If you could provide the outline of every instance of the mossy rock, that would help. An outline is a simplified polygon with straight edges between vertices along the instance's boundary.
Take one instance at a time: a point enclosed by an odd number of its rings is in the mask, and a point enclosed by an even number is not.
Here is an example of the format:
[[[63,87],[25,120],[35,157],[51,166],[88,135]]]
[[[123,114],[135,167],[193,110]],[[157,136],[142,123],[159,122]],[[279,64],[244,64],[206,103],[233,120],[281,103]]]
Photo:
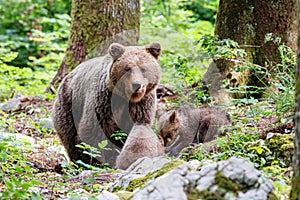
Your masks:
[[[229,191],[234,193],[237,194],[240,188],[238,184],[234,182],[230,179],[222,174],[223,173],[218,172],[215,176],[215,183],[221,188],[225,189],[225,191]]]
[[[174,160],[167,163],[160,169],[156,171],[150,173],[142,177],[131,180],[126,189],[126,191],[132,192],[137,188],[139,188],[143,187],[145,183],[151,179],[154,179],[161,176],[166,173],[174,169],[180,165],[185,163],[184,161],[180,160]]]
[[[132,197],[134,193],[133,192],[123,191],[119,191],[113,194],[117,195],[120,199],[121,200],[128,200],[132,198],[130,197]]]
[[[268,196],[268,200],[279,200],[279,199],[274,192],[275,191],[271,191]]]
[[[225,199],[217,194],[212,194],[211,192],[207,191],[201,191],[195,190],[187,194],[187,196],[188,200],[196,200],[200,199],[217,200],[223,200]]]
[[[225,194],[230,193],[232,194],[232,197],[235,197],[238,193],[241,187],[236,183],[227,177],[222,174],[221,172],[217,172],[217,173],[215,176],[215,181],[214,186],[218,187],[217,188],[215,192],[213,192],[206,190],[202,191],[194,190],[187,193],[188,197],[189,200],[203,199],[207,199],[222,200],[224,199]]]

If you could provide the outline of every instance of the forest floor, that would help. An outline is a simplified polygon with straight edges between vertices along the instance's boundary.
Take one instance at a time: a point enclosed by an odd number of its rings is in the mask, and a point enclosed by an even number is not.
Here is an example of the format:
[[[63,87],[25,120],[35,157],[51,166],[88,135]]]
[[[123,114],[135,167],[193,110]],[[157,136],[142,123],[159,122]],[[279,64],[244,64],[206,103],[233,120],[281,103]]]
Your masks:
[[[68,162],[67,155],[56,134],[53,128],[51,117],[52,106],[53,100],[42,99],[41,97],[27,97],[20,95],[18,98],[14,98],[0,107],[8,109],[5,111],[0,111],[0,132],[5,139],[0,139],[0,154],[3,150],[12,155],[3,160],[7,163],[6,169],[2,165],[2,183],[0,183],[0,191],[10,190],[7,184],[10,180],[11,175],[18,177],[23,181],[35,179],[39,184],[32,184],[31,190],[39,194],[48,199],[53,199],[62,198],[67,195],[90,194],[96,193],[108,187],[119,175],[118,171],[108,168],[101,169],[97,172],[76,167]],[[225,140],[221,138],[217,139],[217,148],[212,149],[203,156],[199,156],[201,150],[194,148],[187,151],[180,157],[186,160],[195,159],[202,160],[213,156],[217,160],[226,159],[231,156],[241,156],[248,157],[253,163],[256,168],[262,171],[265,175],[273,180],[278,194],[287,199],[290,186],[291,168],[290,167],[293,149],[291,145],[290,137],[280,137],[277,142],[267,142],[267,137],[273,137],[269,134],[292,135],[293,129],[293,125],[291,120],[292,112],[287,112],[279,117],[271,114],[276,112],[270,103],[262,102],[250,106],[236,107],[232,107],[228,109],[233,119],[233,129],[238,130]],[[4,134],[14,133],[21,144],[15,143]],[[264,109],[265,113],[261,111],[253,116],[254,108]],[[24,182],[19,185],[12,186],[11,190],[18,188],[22,189]],[[18,139],[19,135],[24,135],[29,142],[24,142],[23,137]],[[18,147],[16,151],[10,150],[11,145]],[[15,165],[24,162],[20,165],[22,169],[19,170]],[[254,131],[256,136],[251,136]],[[258,142],[264,140],[263,144]],[[31,169],[26,169],[27,165]]]

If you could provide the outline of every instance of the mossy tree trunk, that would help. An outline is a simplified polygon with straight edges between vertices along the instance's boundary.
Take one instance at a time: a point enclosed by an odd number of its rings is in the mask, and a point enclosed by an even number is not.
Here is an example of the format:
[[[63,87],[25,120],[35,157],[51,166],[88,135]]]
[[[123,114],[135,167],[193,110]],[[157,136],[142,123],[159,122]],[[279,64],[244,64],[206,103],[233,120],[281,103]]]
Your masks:
[[[299,53],[300,47],[300,13],[298,13],[298,54],[297,52],[298,60],[296,69],[296,73],[295,100],[295,104],[294,127],[295,131],[294,142],[294,147],[293,166],[293,171],[292,186],[290,195],[290,199],[293,200],[300,200],[300,57]],[[298,1],[298,11],[300,7],[300,1]]]
[[[107,0],[103,1],[97,0],[72,0],[71,17],[71,27],[68,45],[63,61],[56,75],[51,82],[51,88],[57,88],[61,80],[80,63],[91,57],[105,54],[109,45],[113,42],[118,42],[124,45],[134,45],[138,44],[140,19],[140,4],[139,0]]]
[[[266,34],[272,33],[273,38],[277,37],[281,38],[281,42],[291,47],[295,53],[297,49],[297,23],[298,25],[297,1],[295,0],[280,1],[276,0],[267,0],[263,1],[259,0],[242,1],[238,0],[220,0],[215,27],[215,34],[219,36],[220,39],[225,39],[229,38],[239,43],[240,46],[246,50],[247,54],[247,60],[263,67],[270,72],[275,71],[274,66],[280,62],[280,57],[277,44],[272,41],[265,42],[265,38]],[[263,86],[268,86],[268,82],[264,73],[258,74],[251,72],[248,75],[247,80],[243,79],[245,85],[262,87]],[[226,79],[227,72],[229,71],[233,64],[219,59],[216,63],[223,79]],[[261,97],[262,93],[258,92],[254,97]]]

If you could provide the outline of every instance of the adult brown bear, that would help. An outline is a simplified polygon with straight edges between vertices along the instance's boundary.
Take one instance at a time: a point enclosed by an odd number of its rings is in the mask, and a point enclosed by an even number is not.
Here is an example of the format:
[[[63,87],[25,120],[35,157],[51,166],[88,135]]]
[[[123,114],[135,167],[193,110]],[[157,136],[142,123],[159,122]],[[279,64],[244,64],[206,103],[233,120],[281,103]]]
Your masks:
[[[54,126],[69,156],[72,161],[81,160],[87,163],[91,162],[91,158],[88,155],[84,154],[82,149],[75,146],[83,141],[97,148],[98,143],[104,140],[108,140],[108,146],[111,150],[101,151],[101,157],[91,163],[110,163],[111,167],[115,164],[115,160],[125,141],[117,140],[110,136],[119,130],[124,130],[128,135],[134,123],[139,124],[151,124],[155,114],[156,105],[155,90],[161,79],[161,69],[158,60],[158,58],[161,53],[161,45],[156,42],[144,47],[136,46],[128,46],[126,47],[116,43],[110,45],[107,55],[89,60],[81,64],[74,70],[64,78],[58,90],[53,109],[53,118]]]

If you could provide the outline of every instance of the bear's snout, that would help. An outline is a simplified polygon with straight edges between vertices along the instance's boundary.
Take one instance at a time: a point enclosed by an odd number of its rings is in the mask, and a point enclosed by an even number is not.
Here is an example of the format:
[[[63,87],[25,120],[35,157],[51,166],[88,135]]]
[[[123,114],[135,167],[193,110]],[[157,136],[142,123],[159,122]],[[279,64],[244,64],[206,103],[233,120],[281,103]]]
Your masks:
[[[135,91],[139,90],[141,87],[141,83],[139,82],[134,82],[132,85],[132,86],[134,90]]]

